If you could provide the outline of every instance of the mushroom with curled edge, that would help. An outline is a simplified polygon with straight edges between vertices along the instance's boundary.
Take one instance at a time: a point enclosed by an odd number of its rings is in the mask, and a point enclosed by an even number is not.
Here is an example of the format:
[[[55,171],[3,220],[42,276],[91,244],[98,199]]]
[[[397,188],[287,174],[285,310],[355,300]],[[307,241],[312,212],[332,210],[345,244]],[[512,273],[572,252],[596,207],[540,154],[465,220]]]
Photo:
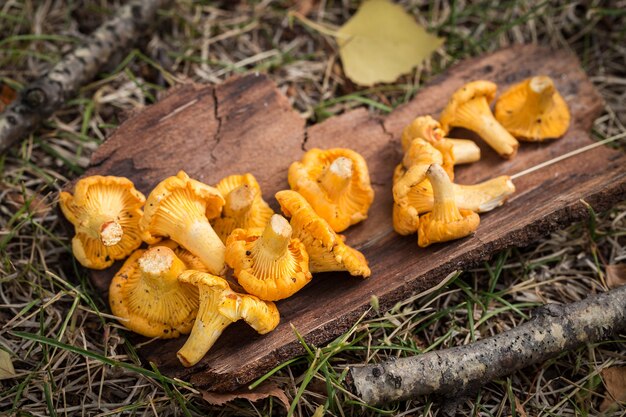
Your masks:
[[[444,160],[443,166],[450,175],[451,167],[455,165],[470,163],[480,160],[481,155],[480,149],[473,141],[465,139],[455,139],[446,137],[440,123],[429,115],[417,117],[408,125],[404,129],[401,136],[401,142],[404,152],[407,152],[413,139],[420,138],[427,141],[442,153]],[[453,179],[453,173],[450,178]]]
[[[480,183],[471,185],[458,184],[452,183],[456,203],[459,208],[471,210],[478,213],[482,213],[490,211],[504,204],[509,197],[514,193],[516,189],[511,177],[507,175],[503,175]],[[432,210],[434,202],[434,196],[432,187],[430,181],[423,181],[412,187],[406,195],[403,201],[415,210],[417,214],[422,214]],[[394,181],[396,181],[404,175],[405,167],[399,163],[394,172]]]
[[[495,117],[513,136],[525,141],[540,141],[562,137],[569,127],[570,115],[568,107],[565,101],[556,89],[551,78],[546,76],[535,76],[514,85],[500,96],[495,106]]]
[[[210,221],[216,233],[224,244],[232,231],[238,228],[246,229],[250,228],[263,227],[266,225],[273,213],[273,211],[263,199],[260,187],[254,176],[248,173],[243,175],[233,175],[223,178],[216,186],[217,190],[221,193],[225,200],[221,215]]]
[[[426,179],[425,173],[431,164],[435,164],[444,165],[444,159],[440,151],[439,151],[427,141],[420,138],[413,139],[403,158],[402,165],[404,168],[400,177],[394,177],[393,194],[394,201],[399,204],[404,200],[406,196],[413,187]],[[454,169],[450,165],[449,169]]]
[[[289,223],[284,217],[274,214],[264,229],[259,228],[247,229],[236,229],[228,238],[226,248],[226,262],[232,268],[239,284],[249,293],[258,297],[263,300],[274,301],[289,297],[298,291],[311,280],[312,276],[309,270],[309,258],[304,245],[299,239],[292,238],[292,229]]]
[[[224,203],[224,199],[217,189],[192,179],[185,172],[181,171],[175,176],[167,178],[157,185],[148,197],[140,224],[143,240],[150,244],[157,243],[160,239],[169,237],[198,257],[211,273],[218,274],[223,274],[225,270],[224,254],[225,246],[211,226],[209,220],[220,215]]]
[[[337,235],[324,219],[317,215],[309,203],[297,192],[290,190],[278,191],[275,196],[285,216],[290,217],[290,224],[296,237],[304,244],[309,257],[309,268],[312,273],[334,271],[347,271],[354,276],[370,277],[371,272],[366,259],[362,253],[346,245],[341,237]]]
[[[440,116],[440,122],[443,130],[447,132],[453,127],[463,127],[476,133],[503,158],[509,159],[516,155],[519,144],[515,138],[498,122],[491,111],[489,104],[495,97],[497,86],[493,82],[479,80],[468,83],[455,92]]]
[[[177,277],[188,268],[200,266],[200,262],[188,252],[168,243],[168,246],[155,246],[145,250],[137,250],[130,256],[111,281],[109,292],[109,303],[113,314],[119,318],[121,323],[130,330],[147,337],[174,338],[190,332],[198,310],[198,291],[196,287],[178,281]]]
[[[90,176],[77,181],[73,195],[67,192],[61,192],[59,204],[64,215],[75,227],[75,235],[72,241],[72,249],[75,257],[83,266],[94,269],[104,269],[110,266],[117,260],[124,259],[142,244],[138,225],[143,213],[141,209],[145,201],[144,195],[136,190],[132,182],[126,178],[110,176]]]
[[[440,165],[434,164],[428,168],[426,175],[433,188],[434,198],[434,203],[432,212],[427,213],[420,217],[420,222],[418,232],[418,245],[421,247],[426,247],[433,243],[442,242],[458,239],[472,234],[478,228],[480,221],[479,215],[470,210],[463,209],[459,209],[456,204],[452,184],[447,174]]]
[[[178,278],[182,283],[186,283],[197,287],[199,292],[199,310],[190,335],[186,342],[176,354],[182,364],[187,367],[195,365],[212,347],[227,326],[242,319],[260,334],[265,334],[276,328],[280,319],[279,313],[274,303],[267,301],[263,301],[252,295],[237,293],[231,290],[226,280],[220,277],[204,272],[190,270],[182,273]]]
[[[374,198],[374,192],[371,186],[368,169],[364,158],[353,150],[341,148],[335,148],[326,150],[312,149],[305,153],[301,161],[292,163],[288,172],[288,180],[291,188],[301,194],[309,203],[318,215],[326,220],[335,232],[340,232],[357,223],[367,218],[367,214]]]

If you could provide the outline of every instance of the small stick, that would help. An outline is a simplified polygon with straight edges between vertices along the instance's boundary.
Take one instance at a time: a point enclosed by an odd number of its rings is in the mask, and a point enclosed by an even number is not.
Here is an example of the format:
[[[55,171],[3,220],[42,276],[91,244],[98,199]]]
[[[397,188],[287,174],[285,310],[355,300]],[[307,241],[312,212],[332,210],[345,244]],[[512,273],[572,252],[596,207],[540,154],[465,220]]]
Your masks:
[[[528,174],[545,167],[561,161],[568,158],[593,149],[612,142],[622,139],[626,136],[626,132],[624,132],[615,136],[608,138],[569,152],[526,169],[518,173],[511,176],[510,179],[513,180]]]
[[[373,405],[425,395],[456,396],[469,393],[491,380],[505,376],[530,365],[546,361],[564,351],[574,349],[582,344],[598,342],[626,329],[626,285],[589,297],[581,301],[565,305],[550,304],[538,309],[539,314],[530,321],[515,328],[471,344],[385,362],[375,365],[349,365],[346,380],[349,389],[368,404]]]
[[[117,51],[127,49],[146,30],[155,19],[157,10],[172,0],[137,0],[118,9],[114,18],[103,24],[91,34],[90,40],[85,44],[78,47],[68,54],[49,71],[22,90],[17,99],[10,104],[0,116],[0,154],[4,153],[21,138],[33,131],[41,122],[50,116],[70,98],[76,95],[80,87],[96,76],[105,65],[112,65],[110,61]]]

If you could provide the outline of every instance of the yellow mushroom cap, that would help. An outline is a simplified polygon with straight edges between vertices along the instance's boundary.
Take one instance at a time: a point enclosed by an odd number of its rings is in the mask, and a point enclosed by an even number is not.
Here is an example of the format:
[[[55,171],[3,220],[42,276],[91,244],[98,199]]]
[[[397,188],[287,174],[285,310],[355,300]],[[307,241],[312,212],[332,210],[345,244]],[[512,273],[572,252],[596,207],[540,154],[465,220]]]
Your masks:
[[[156,246],[146,250],[137,250],[127,260],[111,281],[109,293],[109,302],[113,314],[121,319],[120,322],[129,329],[146,337],[173,338],[190,332],[198,309],[198,291],[195,287],[179,282],[177,278],[182,272],[195,264],[189,265],[176,255],[175,251],[166,246]],[[185,257],[189,258],[188,252]]]
[[[433,164],[428,170],[426,175],[433,188],[434,196],[434,202],[433,211],[420,217],[420,222],[418,232],[418,246],[425,247],[433,243],[442,242],[461,238],[467,236],[475,231],[478,227],[480,220],[478,215],[470,210],[460,209],[456,206],[453,188],[448,176],[441,166]]]
[[[199,291],[199,310],[191,333],[185,344],[177,353],[178,358],[184,366],[189,367],[197,363],[210,349],[228,325],[241,319],[245,321],[259,333],[264,334],[276,328],[280,320],[279,313],[274,303],[267,301],[263,301],[252,295],[235,293],[230,288],[226,280],[220,277],[198,271],[188,270],[179,276],[180,281],[197,287]]]
[[[72,248],[75,257],[83,266],[94,269],[104,269],[112,265],[115,260],[124,259],[142,244],[138,225],[143,213],[141,208],[145,200],[144,195],[136,190],[132,182],[125,178],[110,176],[90,176],[77,181],[73,195],[66,192],[61,192],[59,204],[65,217],[74,225],[76,234],[72,241]]]
[[[260,187],[254,176],[248,173],[243,175],[232,175],[222,179],[216,186],[217,189],[225,199],[225,203],[221,215],[212,220],[211,223],[216,233],[224,243],[232,231],[238,228],[246,229],[250,228],[263,227],[266,225],[273,213],[273,211],[263,199]]]
[[[152,244],[157,242],[162,238],[168,237],[177,242],[199,258],[206,266],[211,273],[220,274],[224,272],[224,245],[211,226],[209,220],[220,215],[224,203],[224,199],[218,190],[200,182],[192,179],[181,170],[176,176],[170,177],[158,184],[148,197],[146,202],[144,214],[139,225],[142,233],[142,238],[148,243]]]
[[[410,146],[413,139],[418,138],[424,139],[433,145],[437,142],[444,139],[445,133],[440,124],[437,120],[433,119],[429,114],[425,116],[420,116],[415,119],[408,125],[404,129],[401,136],[401,142],[404,152],[406,152]]]
[[[317,215],[309,203],[299,193],[289,190],[284,190],[276,193],[276,198],[280,205],[283,212],[290,220],[294,235],[303,243],[309,256],[309,268],[312,273],[332,271],[347,271],[354,276],[368,277],[372,274],[362,253],[346,245],[341,237],[337,235],[324,219]]]
[[[357,223],[367,218],[367,214],[374,198],[374,192],[371,186],[368,169],[365,161],[362,156],[353,150],[341,148],[335,148],[326,150],[312,149],[305,153],[301,161],[292,163],[288,172],[288,180],[291,188],[301,194],[311,205],[317,214],[325,219],[336,232],[340,232]]]
[[[546,76],[537,76],[525,80],[513,86],[504,93],[498,100],[495,107],[495,117],[506,129],[521,140],[534,141],[540,141],[551,138],[558,138],[564,135],[570,124],[570,114],[566,102],[556,89],[551,78]]]
[[[298,291],[311,280],[312,276],[309,270],[309,258],[303,243],[298,239],[292,239],[292,229],[289,223],[284,217],[274,214],[264,229],[259,228],[247,229],[237,229],[229,236],[226,247],[226,262],[232,268],[239,284],[249,293],[258,297],[263,300],[275,301],[289,297]]]
[[[408,200],[405,198],[399,203],[394,201],[392,216],[394,230],[401,235],[410,235],[417,232],[419,224],[419,214],[417,210],[408,204]],[[402,164],[398,164],[394,170],[393,183],[395,184],[404,174],[406,170]]]
[[[487,81],[474,81],[465,85],[455,92],[440,116],[440,122],[444,131],[448,133],[452,126],[465,128],[477,133],[484,140],[501,156],[505,158],[511,158],[516,154],[519,142],[495,119],[488,104],[495,98],[497,87],[494,83]]]

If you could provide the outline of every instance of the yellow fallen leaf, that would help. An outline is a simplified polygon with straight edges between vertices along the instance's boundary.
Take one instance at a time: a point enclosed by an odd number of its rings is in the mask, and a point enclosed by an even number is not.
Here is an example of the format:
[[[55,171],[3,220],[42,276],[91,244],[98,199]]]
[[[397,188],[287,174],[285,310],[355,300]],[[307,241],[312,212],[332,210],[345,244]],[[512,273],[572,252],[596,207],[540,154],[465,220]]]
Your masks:
[[[10,354],[4,350],[0,349],[0,380],[14,378],[16,374],[13,365]]]
[[[419,64],[443,43],[443,39],[429,34],[420,26],[416,22],[413,16],[405,12],[403,8],[387,0],[370,0],[361,4],[360,8],[348,22],[338,30],[337,35],[340,55],[346,76],[359,85],[369,86],[381,82],[393,82],[401,75],[409,72]]]

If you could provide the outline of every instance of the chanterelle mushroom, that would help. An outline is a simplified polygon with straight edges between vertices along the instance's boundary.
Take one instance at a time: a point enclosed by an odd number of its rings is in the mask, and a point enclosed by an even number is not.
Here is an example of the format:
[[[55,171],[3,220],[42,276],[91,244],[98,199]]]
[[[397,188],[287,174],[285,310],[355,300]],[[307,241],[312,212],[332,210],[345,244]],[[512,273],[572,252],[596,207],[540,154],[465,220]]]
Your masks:
[[[489,104],[495,97],[497,87],[494,83],[487,81],[474,81],[465,85],[454,93],[440,117],[440,122],[444,131],[448,132],[452,126],[465,128],[477,133],[484,140],[501,156],[505,158],[511,158],[516,154],[519,143],[496,119],[491,112]]]
[[[469,235],[477,229],[480,222],[479,215],[469,210],[459,209],[456,204],[452,184],[448,176],[441,166],[434,164],[428,169],[426,175],[433,188],[434,196],[434,202],[433,211],[420,217],[420,222],[418,232],[418,246],[425,247],[433,243],[447,241],[461,238]]]
[[[220,217],[215,218],[211,222],[216,233],[224,243],[232,231],[238,228],[246,229],[265,226],[274,212],[263,199],[260,187],[254,176],[248,173],[243,175],[232,175],[222,179],[216,186],[217,189],[225,199],[225,203]]]
[[[424,139],[417,138],[412,140],[411,144],[404,156],[402,164],[405,169],[400,177],[394,178],[393,193],[394,201],[400,204],[412,188],[426,179],[425,173],[431,164],[443,164],[443,158],[440,152]]]
[[[170,177],[158,184],[150,194],[146,202],[144,215],[140,222],[142,237],[147,243],[154,244],[162,238],[168,237],[175,241],[195,255],[203,262],[210,272],[218,275],[223,273],[225,267],[224,258],[225,246],[210,225],[209,220],[218,216],[224,204],[224,199],[217,189],[192,179],[181,170],[176,176]]]
[[[230,288],[226,280],[220,277],[198,271],[188,270],[179,276],[179,281],[199,287],[199,310],[189,338],[177,353],[180,362],[187,367],[194,365],[206,354],[228,325],[239,320],[243,319],[260,334],[268,333],[278,325],[280,319],[278,311],[274,303],[261,300],[252,295],[235,293]]]
[[[325,219],[336,232],[340,232],[365,219],[374,197],[374,192],[371,186],[366,162],[360,154],[349,149],[336,148],[326,150],[312,149],[305,153],[301,162],[292,163],[288,172],[288,180],[291,188],[301,194],[309,203],[318,215]]]
[[[476,184],[470,185],[452,184],[456,203],[459,208],[466,209],[479,213],[487,212],[502,205],[507,200],[509,196],[515,192],[515,187],[509,176],[504,175]],[[429,181],[425,180],[413,186],[401,201],[416,210],[416,213],[422,214],[432,210],[434,202],[433,190]],[[405,169],[402,164],[399,164],[394,171],[394,182],[399,180],[404,174]]]
[[[450,175],[451,166],[462,164],[475,162],[479,160],[481,156],[479,147],[472,140],[447,138],[439,122],[428,115],[418,117],[405,127],[401,137],[401,141],[404,152],[407,152],[413,139],[418,138],[424,139],[442,153],[444,163],[443,166]]]
[[[286,216],[291,218],[290,222],[295,236],[304,244],[309,257],[309,268],[312,273],[332,271],[348,271],[351,275],[367,277],[372,275],[363,254],[345,244],[324,219],[317,215],[310,205],[299,193],[289,190],[284,190],[276,193],[276,198],[281,206],[283,212]]]
[[[309,258],[303,243],[296,239],[292,239],[292,229],[289,223],[284,217],[274,214],[264,229],[259,228],[249,229],[237,229],[229,236],[226,247],[226,262],[232,268],[239,284],[249,293],[258,297],[263,300],[274,301],[289,297],[299,290],[311,280],[312,276],[309,270]]]
[[[513,86],[500,96],[495,107],[495,117],[510,133],[522,140],[531,141],[540,141],[550,138],[558,138],[565,134],[569,126],[570,120],[570,115],[568,107],[561,95],[557,91],[551,78],[546,76],[537,76],[525,80]]]
[[[184,270],[198,266],[199,261],[193,261],[191,255],[182,248],[174,249],[190,262],[186,264],[169,246],[155,246],[145,250],[137,250],[127,260],[111,281],[109,293],[109,302],[113,314],[121,319],[121,323],[130,330],[148,337],[173,338],[190,332],[198,310],[198,292],[196,287],[179,282],[177,278]]]
[[[60,192],[60,207],[66,218],[74,225],[76,234],[72,241],[72,247],[75,257],[83,266],[94,269],[104,269],[113,264],[115,260],[124,259],[141,245],[141,241],[138,224],[142,214],[141,208],[145,200],[144,195],[136,190],[132,182],[125,178],[110,176],[91,176],[79,180],[75,186],[74,195],[66,192]]]

